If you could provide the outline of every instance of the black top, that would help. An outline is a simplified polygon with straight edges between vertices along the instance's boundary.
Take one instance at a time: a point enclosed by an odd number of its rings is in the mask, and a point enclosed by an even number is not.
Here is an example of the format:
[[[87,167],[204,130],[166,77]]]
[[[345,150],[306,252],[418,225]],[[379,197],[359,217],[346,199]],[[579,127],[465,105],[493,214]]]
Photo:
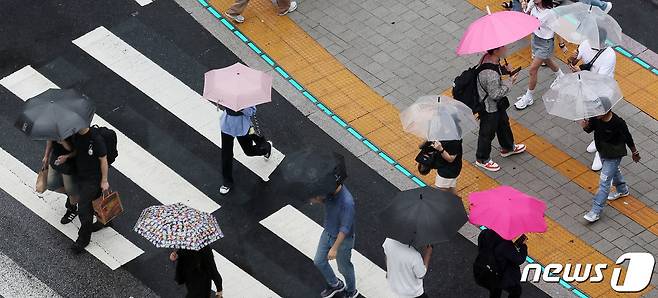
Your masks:
[[[63,164],[55,165],[55,162],[59,156],[66,155],[70,153],[65,147],[56,141],[52,141],[52,148],[49,159],[49,163],[52,168],[61,174],[67,175],[71,175],[75,174],[75,167],[73,158],[69,159]],[[71,143],[71,136],[64,141]]]
[[[73,138],[73,147],[77,152],[75,159],[75,164],[78,178],[83,180],[100,179],[101,175],[100,163],[99,158],[103,157],[107,155],[107,149],[104,140],[101,135],[95,132],[93,128],[84,135],[75,134]]]
[[[455,160],[451,163],[447,161],[438,153],[435,160],[435,167],[440,177],[450,179],[458,177],[461,171],[462,165],[462,140],[452,140],[450,141],[442,141],[440,142],[443,148],[448,154],[452,155],[456,155]]]
[[[491,229],[485,229],[478,235],[478,250],[494,248],[494,255],[496,259],[496,263],[497,271],[501,274],[501,278],[499,288],[507,288],[520,285],[521,273],[520,267],[525,261],[528,254],[526,243],[522,244],[517,247],[511,240],[506,240],[501,237]]]
[[[176,265],[176,275],[175,280],[180,284],[185,284],[188,291],[186,297],[191,298],[201,297],[205,298],[210,297],[211,291],[211,281],[213,281],[218,291],[222,291],[222,279],[217,269],[212,251],[209,247],[205,247],[198,251],[186,250],[181,249],[177,250],[178,257]]]
[[[597,149],[602,159],[603,158],[611,159],[620,158],[627,155],[626,145],[629,147],[634,147],[634,142],[625,121],[614,113],[612,113],[612,118],[607,122],[594,118],[589,118],[589,124],[583,129],[588,133],[594,132],[594,138]]]

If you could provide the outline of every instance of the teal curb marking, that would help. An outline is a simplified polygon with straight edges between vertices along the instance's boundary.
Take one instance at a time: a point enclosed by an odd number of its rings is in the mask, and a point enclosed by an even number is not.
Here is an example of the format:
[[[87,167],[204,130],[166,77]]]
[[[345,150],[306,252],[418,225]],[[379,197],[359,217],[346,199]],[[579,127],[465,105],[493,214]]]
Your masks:
[[[646,69],[651,71],[653,74],[658,75],[658,68],[655,67],[651,65],[639,57],[636,56],[627,50],[620,46],[615,46],[614,49],[618,52],[627,57],[639,65]]]
[[[347,129],[346,130],[384,160],[410,179],[420,187],[426,187],[427,184],[407,170],[407,169],[381,150],[352,127],[346,122],[336,115],[319,100],[295,80],[291,78],[289,74],[274,61],[236,28],[228,20],[223,17],[211,6],[204,0],[196,0],[212,14],[228,29],[257,54],[277,72],[310,101],[342,127]],[[560,284],[575,295],[584,298],[590,298],[566,282],[560,279]],[[632,55],[618,45],[615,49],[625,55]],[[526,259],[530,264],[536,262],[528,256]],[[638,58],[638,60],[648,65],[647,63]],[[651,70],[658,75],[656,69]],[[480,229],[487,229],[481,225]],[[543,265],[541,270],[544,271]]]

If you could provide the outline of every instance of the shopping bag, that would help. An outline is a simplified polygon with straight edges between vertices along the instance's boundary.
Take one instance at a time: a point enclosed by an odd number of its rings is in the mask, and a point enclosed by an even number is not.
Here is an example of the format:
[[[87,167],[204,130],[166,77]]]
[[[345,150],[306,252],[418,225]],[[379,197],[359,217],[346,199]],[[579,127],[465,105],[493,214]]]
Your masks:
[[[49,166],[43,166],[39,171],[37,177],[35,188],[36,192],[41,193],[45,192],[47,188],[48,167]]]
[[[100,197],[92,202],[93,208],[97,218],[99,222],[104,225],[106,224],[118,216],[123,212],[123,207],[121,202],[120,197],[118,192],[104,192]]]

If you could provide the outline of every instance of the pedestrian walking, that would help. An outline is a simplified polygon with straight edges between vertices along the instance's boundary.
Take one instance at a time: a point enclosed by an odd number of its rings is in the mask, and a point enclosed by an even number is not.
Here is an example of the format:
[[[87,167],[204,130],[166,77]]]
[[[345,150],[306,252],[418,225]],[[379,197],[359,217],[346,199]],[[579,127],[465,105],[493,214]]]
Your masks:
[[[611,201],[629,195],[629,190],[625,180],[620,171],[620,164],[623,157],[627,155],[626,145],[631,149],[633,162],[639,162],[641,158],[639,153],[636,148],[631,134],[625,121],[610,110],[603,115],[581,121],[580,123],[586,133],[590,133],[594,132],[594,140],[602,161],[599,188],[593,199],[593,205],[591,211],[584,215],[585,219],[590,222],[594,222],[598,220],[605,206],[607,200]],[[608,104],[608,109],[612,107],[609,102],[602,100],[603,105]],[[615,193],[610,193],[612,184],[615,186]]]
[[[516,109],[523,110],[534,103],[534,93],[537,83],[538,70],[542,64],[546,64],[554,73],[556,78],[563,74],[562,71],[552,59],[553,55],[555,39],[554,31],[550,29],[548,25],[552,20],[552,15],[550,11],[553,6],[552,0],[532,0],[528,5],[526,12],[540,20],[540,27],[533,32],[531,39],[531,47],[533,60],[529,68],[529,84],[526,93],[518,98],[514,105]],[[562,40],[558,46],[564,51],[566,51],[566,45]]]
[[[220,194],[224,195],[228,194],[234,184],[232,169],[233,169],[233,153],[234,139],[237,139],[246,156],[264,156],[267,160],[271,154],[272,146],[258,146],[255,143],[249,132],[253,125],[251,119],[256,113],[256,107],[252,106],[238,111],[234,111],[228,108],[223,108],[224,110],[220,118],[221,128],[221,136],[222,150],[221,154],[222,160],[222,166],[223,184],[220,188]],[[264,142],[264,145],[270,143]]]
[[[501,297],[503,291],[508,292],[510,298],[514,298],[521,297],[522,290],[521,283],[521,272],[520,267],[525,261],[528,254],[528,249],[526,243],[526,236],[522,235],[515,241],[507,240],[503,238],[491,229],[485,229],[478,235],[478,255],[474,264],[474,272],[476,283],[488,289],[491,297],[494,298]]]
[[[398,297],[411,298],[424,298],[428,297],[423,288],[423,280],[428,270],[433,247],[430,245],[425,246],[422,254],[410,245],[404,244],[394,239],[386,238],[382,246],[386,257],[386,274],[387,280],[391,289]]]
[[[242,14],[250,0],[236,0],[226,13],[227,17],[228,17],[238,23],[242,23],[246,20]],[[283,16],[287,14],[296,10],[298,5],[296,1],[286,0],[274,0],[272,1],[278,8],[278,15]]]
[[[616,63],[616,55],[614,51],[611,47],[605,47],[591,46],[589,40],[584,40],[579,46],[573,56],[568,59],[568,65],[574,73],[582,70],[586,70],[614,78],[614,74]],[[587,152],[596,154],[591,166],[592,171],[597,171],[601,170],[602,166],[600,155],[596,148],[594,140],[587,146]],[[607,38],[606,30],[600,29],[599,34],[600,39],[599,44],[604,45]],[[580,60],[584,63],[578,67],[576,65]]]
[[[98,231],[105,226],[99,222],[93,223],[93,214],[94,214],[92,202],[100,197],[103,192],[109,191],[110,186],[108,180],[109,163],[108,162],[108,149],[105,141],[102,135],[93,128],[88,127],[79,130],[77,134],[72,137],[74,151],[71,156],[74,157],[76,170],[75,181],[77,182],[79,189],[78,213],[80,218],[81,226],[79,230],[78,237],[71,249],[76,253],[81,253],[90,241],[92,232]]]
[[[222,285],[222,278],[217,268],[211,248],[206,246],[197,251],[185,249],[179,249],[172,252],[169,257],[172,262],[176,262],[175,280],[179,284],[185,284],[187,291],[186,298],[206,298],[211,297],[212,290],[211,287],[213,282],[217,290],[215,294],[216,298],[221,298],[223,290]]]
[[[463,151],[462,144],[462,139],[458,140],[454,140],[434,142],[433,145],[437,151],[438,155],[435,160],[435,168],[437,169],[437,173],[435,181],[435,186],[441,190],[451,192],[457,195],[456,187],[457,183],[457,179],[461,172],[462,166],[462,155]]]
[[[500,153],[501,157],[506,157],[524,152],[527,147],[523,144],[515,144],[513,135],[506,110],[509,106],[509,101],[507,97],[512,85],[516,82],[518,72],[511,76],[509,81],[503,81],[501,76],[503,72],[503,66],[500,65],[501,58],[505,57],[507,52],[507,47],[503,46],[495,49],[488,50],[482,59],[479,68],[480,70],[477,76],[477,87],[479,98],[484,104],[484,110],[479,114],[480,124],[476,154],[476,165],[488,171],[496,171],[500,170],[500,166],[491,159],[491,143],[496,135],[501,148]],[[512,72],[508,65],[504,66],[505,71]]]
[[[330,194],[311,197],[311,204],[324,204],[325,219],[323,225],[324,229],[321,236],[314,259],[314,263],[324,277],[328,287],[321,292],[321,297],[332,297],[337,293],[345,291],[344,297],[353,298],[359,295],[356,285],[354,266],[351,261],[351,256],[355,241],[355,204],[353,196],[343,183],[347,176],[343,161],[334,168],[333,174],[330,175],[331,181],[327,181],[326,187],[323,182],[322,188],[332,186],[326,189]],[[337,278],[328,261],[336,259],[339,272],[344,276],[345,282]]]
[[[43,166],[49,166],[47,182],[49,190],[68,195],[65,204],[66,211],[60,221],[63,224],[68,224],[77,216],[78,192],[77,186],[74,179],[75,169],[74,161],[72,157],[73,153],[73,148],[71,142],[71,137],[61,141],[47,141],[43,161]]]

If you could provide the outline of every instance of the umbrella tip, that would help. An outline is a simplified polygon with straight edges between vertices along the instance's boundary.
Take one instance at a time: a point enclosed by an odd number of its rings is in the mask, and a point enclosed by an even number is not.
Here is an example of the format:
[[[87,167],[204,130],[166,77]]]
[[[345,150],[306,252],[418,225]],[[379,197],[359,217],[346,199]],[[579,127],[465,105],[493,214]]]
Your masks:
[[[486,8],[488,15],[491,15],[491,12],[489,7],[487,4]]]

